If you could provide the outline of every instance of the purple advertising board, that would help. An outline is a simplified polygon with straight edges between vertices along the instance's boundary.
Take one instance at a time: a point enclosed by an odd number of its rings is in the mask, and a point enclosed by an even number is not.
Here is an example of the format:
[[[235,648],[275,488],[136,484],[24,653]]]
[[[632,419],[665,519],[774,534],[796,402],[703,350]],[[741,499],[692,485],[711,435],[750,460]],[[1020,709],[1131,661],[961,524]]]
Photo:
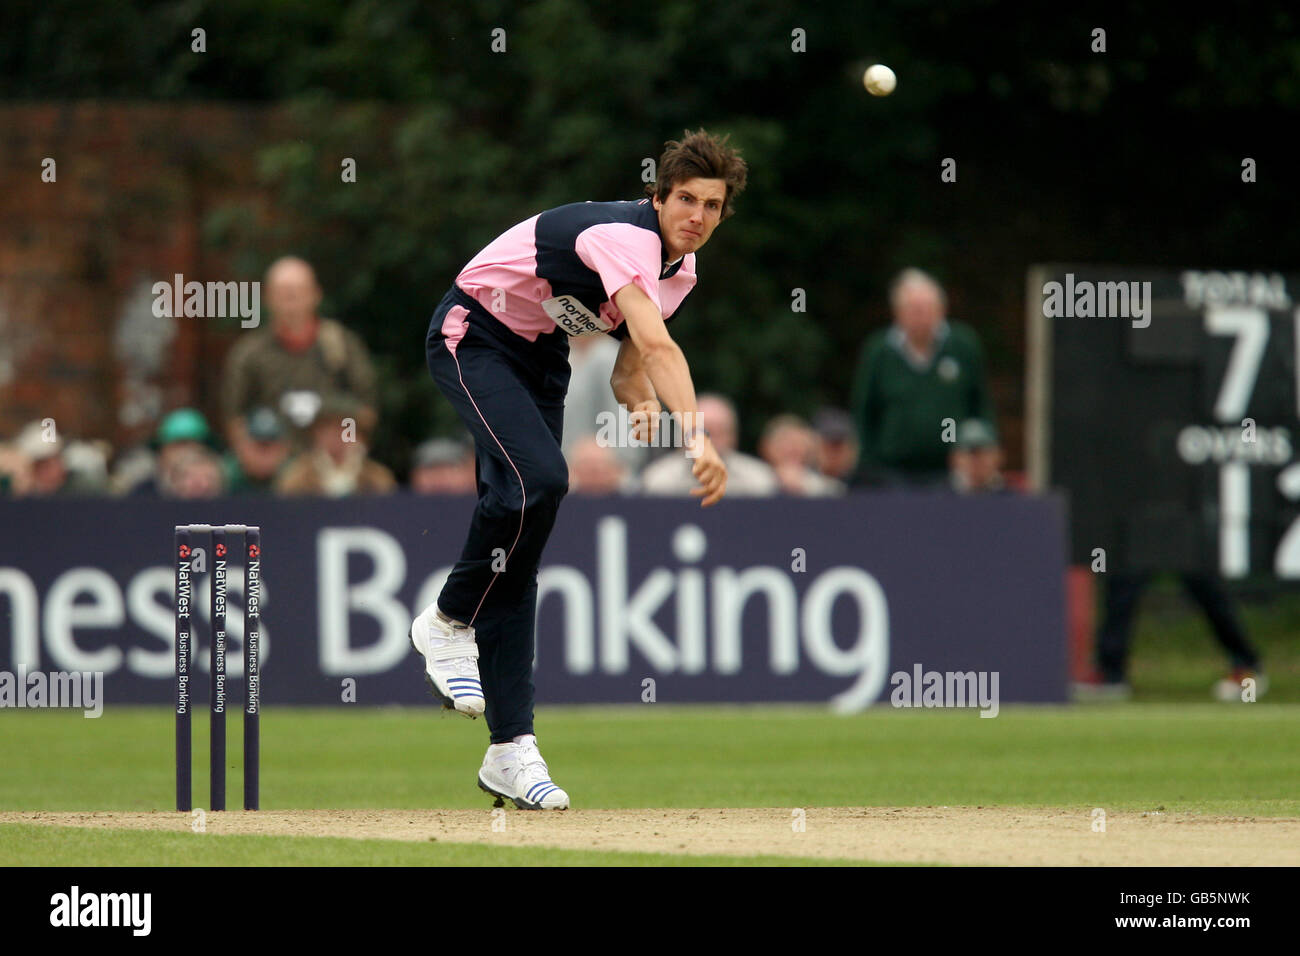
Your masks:
[[[694,500],[567,497],[540,569],[535,681],[539,703],[638,702],[651,686],[657,702],[827,702],[849,712],[891,698],[891,674],[899,672],[997,672],[1002,703],[1066,700],[1064,508],[1058,498],[897,492],[828,499],[731,500],[704,510]],[[415,704],[428,702],[419,659],[412,655],[407,633],[413,616],[435,598],[461,547],[473,500],[403,496],[341,500],[240,498],[190,503],[147,499],[0,500],[0,672],[102,672],[107,703],[169,703],[173,692],[172,529],[188,523],[255,524],[262,528],[262,691],[264,704]],[[240,695],[242,570],[231,569],[227,673]],[[206,675],[208,574],[196,580],[196,667]]]

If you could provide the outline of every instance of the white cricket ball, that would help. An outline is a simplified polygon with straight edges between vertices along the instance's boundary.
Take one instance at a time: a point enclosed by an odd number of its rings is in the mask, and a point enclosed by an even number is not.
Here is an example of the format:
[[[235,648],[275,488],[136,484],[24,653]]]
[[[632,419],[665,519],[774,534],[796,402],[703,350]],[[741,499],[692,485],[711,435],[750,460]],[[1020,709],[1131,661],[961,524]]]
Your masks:
[[[897,80],[894,73],[889,67],[882,64],[876,64],[869,67],[865,72],[863,78],[864,85],[868,92],[875,96],[887,96],[895,89]]]

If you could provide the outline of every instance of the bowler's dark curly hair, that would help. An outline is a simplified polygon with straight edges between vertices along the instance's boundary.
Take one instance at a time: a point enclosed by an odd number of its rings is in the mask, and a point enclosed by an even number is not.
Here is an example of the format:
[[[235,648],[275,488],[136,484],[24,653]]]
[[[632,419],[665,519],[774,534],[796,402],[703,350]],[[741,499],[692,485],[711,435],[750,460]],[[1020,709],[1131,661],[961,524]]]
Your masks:
[[[687,130],[682,141],[668,141],[658,163],[658,182],[646,184],[646,196],[657,196],[661,203],[666,201],[676,184],[694,178],[722,179],[725,183],[726,195],[721,214],[723,220],[734,213],[733,201],[745,188],[747,181],[747,164],[737,151],[728,145],[729,136],[716,137],[701,129],[693,132]]]

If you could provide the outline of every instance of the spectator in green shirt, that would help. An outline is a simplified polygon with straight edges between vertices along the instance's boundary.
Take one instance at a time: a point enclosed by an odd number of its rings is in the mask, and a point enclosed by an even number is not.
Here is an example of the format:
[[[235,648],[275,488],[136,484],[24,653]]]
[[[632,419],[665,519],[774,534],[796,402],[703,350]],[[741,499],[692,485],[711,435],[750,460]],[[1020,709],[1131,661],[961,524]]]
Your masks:
[[[377,382],[372,360],[361,337],[336,320],[318,315],[323,294],[310,264],[296,257],[283,257],[272,264],[263,283],[271,315],[270,326],[244,336],[230,351],[223,373],[222,389],[226,439],[232,448],[239,448],[246,437],[244,420],[258,407],[267,406],[282,417],[294,448],[302,452],[310,443],[311,427],[326,396],[339,393],[350,395],[357,400],[356,422],[359,429],[368,434],[377,422]]]
[[[967,325],[946,319],[946,296],[938,282],[920,269],[908,269],[899,274],[889,288],[894,321],[891,327],[873,334],[866,343],[854,381],[852,409],[860,440],[859,462],[854,484],[895,484],[941,486],[948,483],[948,456],[956,437],[957,425],[973,417],[994,422],[982,348],[974,331]]]

